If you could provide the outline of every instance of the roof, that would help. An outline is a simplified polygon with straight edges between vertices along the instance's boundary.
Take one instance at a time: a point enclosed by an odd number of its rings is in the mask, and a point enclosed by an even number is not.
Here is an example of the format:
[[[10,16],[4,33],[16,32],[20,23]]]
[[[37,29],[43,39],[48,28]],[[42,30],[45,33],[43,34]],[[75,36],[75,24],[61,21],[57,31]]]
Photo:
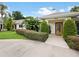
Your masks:
[[[19,19],[21,20],[13,20],[13,23],[16,24],[22,24],[24,21],[24,19]],[[4,23],[3,22],[3,21],[0,16],[0,24]]]
[[[22,24],[24,21],[24,19],[20,19],[22,20],[13,20],[14,24]]]
[[[64,17],[62,18],[66,17],[79,16],[79,12],[60,12],[58,13],[54,13],[40,17],[38,18],[44,19],[48,19],[57,18],[61,18]]]

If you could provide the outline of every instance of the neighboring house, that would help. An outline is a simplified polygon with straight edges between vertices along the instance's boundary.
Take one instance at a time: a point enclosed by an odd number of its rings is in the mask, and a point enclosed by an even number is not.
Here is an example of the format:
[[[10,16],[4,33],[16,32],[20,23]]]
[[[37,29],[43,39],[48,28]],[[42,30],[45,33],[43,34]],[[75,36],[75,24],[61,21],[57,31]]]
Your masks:
[[[25,19],[20,19],[22,20],[13,20],[14,28],[15,29],[25,29],[25,25],[23,24],[24,20]]]
[[[23,24],[24,20],[25,19],[20,19],[22,20],[13,20],[14,31],[16,29],[25,29],[25,25]],[[0,17],[0,30],[4,30],[4,29],[3,26],[4,28],[3,21]]]
[[[14,31],[16,29],[25,29],[25,25],[23,23],[25,19],[21,19],[19,20],[13,20]],[[1,12],[0,15],[0,31],[3,30],[4,30],[3,20],[5,20],[1,18]],[[6,11],[6,17],[9,17],[9,15]],[[5,15],[4,13],[4,15],[3,18]]]
[[[77,26],[77,30],[79,34],[79,12],[58,12],[60,13],[55,13],[44,16],[40,17],[39,18],[47,20],[49,25],[51,26],[51,33],[55,34],[56,35],[62,35],[63,31],[63,25],[65,20],[70,17],[74,17],[75,19],[76,24]]]

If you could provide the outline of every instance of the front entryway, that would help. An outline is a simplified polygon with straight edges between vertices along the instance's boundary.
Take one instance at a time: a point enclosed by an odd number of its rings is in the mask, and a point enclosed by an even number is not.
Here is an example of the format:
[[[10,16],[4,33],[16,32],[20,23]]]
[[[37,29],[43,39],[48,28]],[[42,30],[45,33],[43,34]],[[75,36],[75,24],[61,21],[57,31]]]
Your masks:
[[[63,31],[63,22],[56,22],[55,25],[55,34],[58,35],[62,35]]]

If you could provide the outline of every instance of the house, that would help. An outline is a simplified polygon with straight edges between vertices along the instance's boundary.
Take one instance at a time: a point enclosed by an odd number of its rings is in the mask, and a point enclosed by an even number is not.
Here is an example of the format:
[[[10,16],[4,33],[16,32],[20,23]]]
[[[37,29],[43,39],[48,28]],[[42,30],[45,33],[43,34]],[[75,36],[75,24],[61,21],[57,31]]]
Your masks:
[[[14,31],[16,29],[26,29],[24,23],[23,25],[24,19],[20,19],[22,20],[13,20],[14,27]]]
[[[13,20],[13,24],[14,30],[17,29],[25,29],[25,25],[23,24],[24,20],[25,19],[20,19],[22,20]],[[0,16],[0,30],[4,30],[4,29],[3,26],[4,28],[3,21]]]
[[[51,29],[51,33],[57,35],[62,35],[63,31],[63,25],[65,20],[67,20],[67,18],[72,17],[76,18],[75,19],[76,24],[77,28],[77,32],[79,33],[79,12],[58,12],[60,13],[55,13],[47,15],[40,17],[39,18],[47,20],[49,25],[50,25]]]

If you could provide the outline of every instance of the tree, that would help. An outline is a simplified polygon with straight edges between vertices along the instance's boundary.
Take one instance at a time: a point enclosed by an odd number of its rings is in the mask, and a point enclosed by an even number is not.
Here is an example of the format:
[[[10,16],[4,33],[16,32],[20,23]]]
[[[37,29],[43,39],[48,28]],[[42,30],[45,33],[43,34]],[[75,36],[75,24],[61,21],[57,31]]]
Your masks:
[[[3,16],[5,13],[6,8],[7,10],[7,6],[2,4],[0,4],[0,9],[1,17],[3,20]]]
[[[4,27],[9,31],[11,31],[13,29],[13,25],[12,20],[11,18],[4,20]]]
[[[69,19],[65,21],[64,26],[63,36],[66,40],[67,36],[72,35],[70,36],[77,35],[77,30],[75,22],[73,19]]]
[[[43,21],[40,25],[40,31],[43,32],[49,33],[49,26],[45,20],[43,20]]]
[[[26,29],[38,31],[39,29],[39,21],[34,18],[35,17],[30,16],[28,18],[27,16],[25,21]]]
[[[72,7],[70,11],[73,12],[79,12],[79,6],[74,6],[73,9]]]
[[[14,20],[25,19],[20,11],[13,11],[12,14]]]

